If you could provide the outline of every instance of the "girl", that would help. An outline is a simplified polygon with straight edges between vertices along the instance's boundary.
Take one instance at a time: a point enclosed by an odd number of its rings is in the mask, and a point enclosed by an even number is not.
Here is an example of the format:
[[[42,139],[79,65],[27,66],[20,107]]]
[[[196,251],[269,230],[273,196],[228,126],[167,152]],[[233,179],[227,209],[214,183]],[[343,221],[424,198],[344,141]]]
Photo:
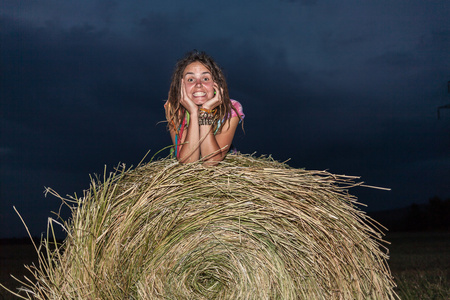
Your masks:
[[[188,53],[185,57],[177,62],[176,68],[172,76],[172,80],[167,101],[165,105],[166,117],[171,137],[174,144],[174,151],[178,160],[183,163],[195,162],[201,159],[208,165],[215,165],[224,159],[230,148],[237,126],[244,117],[242,107],[240,103],[229,98],[228,90],[225,78],[221,69],[210,56],[203,52],[193,51]]]

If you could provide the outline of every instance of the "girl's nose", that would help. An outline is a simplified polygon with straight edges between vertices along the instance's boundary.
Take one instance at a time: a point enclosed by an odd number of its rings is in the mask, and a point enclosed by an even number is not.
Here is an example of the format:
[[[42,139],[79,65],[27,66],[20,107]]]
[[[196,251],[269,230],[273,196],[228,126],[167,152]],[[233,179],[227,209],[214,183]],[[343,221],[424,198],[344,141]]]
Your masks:
[[[202,84],[201,80],[196,80],[196,85],[197,87],[201,87],[202,85]]]

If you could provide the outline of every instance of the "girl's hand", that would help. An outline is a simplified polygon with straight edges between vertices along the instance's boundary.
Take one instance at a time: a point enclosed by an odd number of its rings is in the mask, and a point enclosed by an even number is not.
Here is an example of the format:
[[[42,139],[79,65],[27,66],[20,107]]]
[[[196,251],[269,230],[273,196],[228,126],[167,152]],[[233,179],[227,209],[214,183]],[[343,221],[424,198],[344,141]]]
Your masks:
[[[223,93],[223,89],[221,87],[219,93],[219,87],[216,82],[215,84],[214,82],[214,88],[216,92],[216,95],[211,99],[206,102],[202,105],[202,108],[210,110],[214,109],[222,103],[222,99],[221,94]]]
[[[188,93],[186,93],[184,81],[184,79],[182,79],[181,86],[180,90],[181,90],[180,100],[180,104],[191,114],[196,113],[198,110],[198,106],[189,98]]]

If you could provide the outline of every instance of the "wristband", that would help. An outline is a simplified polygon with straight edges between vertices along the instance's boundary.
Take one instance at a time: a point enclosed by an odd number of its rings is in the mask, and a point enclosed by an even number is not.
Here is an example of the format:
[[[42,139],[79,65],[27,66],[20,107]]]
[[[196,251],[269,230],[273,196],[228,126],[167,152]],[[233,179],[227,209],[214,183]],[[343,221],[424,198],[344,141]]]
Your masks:
[[[206,113],[215,115],[217,111],[216,109],[206,109],[202,107],[200,108],[199,109],[199,110]]]

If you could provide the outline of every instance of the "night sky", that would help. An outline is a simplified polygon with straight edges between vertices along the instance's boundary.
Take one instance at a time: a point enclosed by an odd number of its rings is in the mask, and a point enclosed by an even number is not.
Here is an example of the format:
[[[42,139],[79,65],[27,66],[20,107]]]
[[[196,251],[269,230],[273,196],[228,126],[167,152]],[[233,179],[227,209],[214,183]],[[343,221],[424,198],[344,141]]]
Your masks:
[[[370,211],[404,207],[416,203],[424,203],[434,196],[450,198],[450,109],[441,109],[441,118],[437,119],[437,108],[450,103],[447,83],[450,79],[450,0],[304,1],[257,0],[249,1],[146,1],[81,0],[65,1],[4,0],[1,5],[0,24],[1,77],[0,82],[0,198],[0,237],[23,237],[27,232],[12,207],[17,207],[34,236],[44,232],[51,211],[58,211],[61,201],[53,196],[44,197],[44,187],[51,187],[64,196],[76,194],[89,187],[90,174],[102,174],[105,166],[111,170],[120,163],[136,165],[150,149],[150,156],[171,143],[164,121],[163,103],[167,96],[172,71],[177,60],[192,49],[207,51],[222,66],[227,77],[231,97],[241,102],[245,113],[244,132],[239,128],[233,142],[242,153],[268,154],[295,167],[359,176],[366,184],[393,189],[388,191],[359,188],[351,190]]]

